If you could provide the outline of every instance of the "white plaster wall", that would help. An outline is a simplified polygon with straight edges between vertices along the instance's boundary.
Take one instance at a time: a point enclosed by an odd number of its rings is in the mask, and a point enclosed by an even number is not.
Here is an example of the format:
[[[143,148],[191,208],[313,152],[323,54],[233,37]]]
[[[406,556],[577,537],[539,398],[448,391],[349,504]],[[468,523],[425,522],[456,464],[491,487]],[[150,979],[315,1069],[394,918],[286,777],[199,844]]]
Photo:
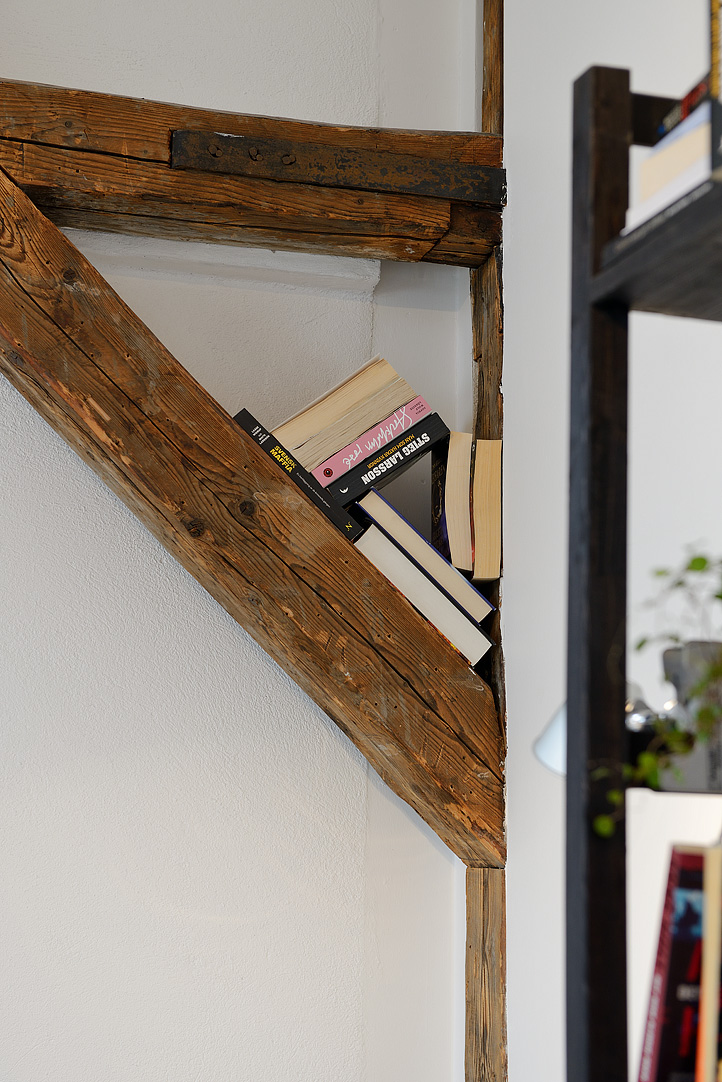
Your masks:
[[[0,381],[0,705],[3,781],[0,812],[3,857],[0,1077],[19,1082],[97,1080],[361,1080],[462,1078],[464,868],[422,823],[378,781],[349,742],[166,553],[5,381]],[[409,0],[215,1],[210,5],[12,2],[4,6],[0,69],[4,76],[222,108],[340,122],[468,128],[473,119],[474,2],[414,5]],[[468,408],[468,305],[463,272],[384,267],[374,263],[76,234],[72,238],[195,376],[231,411],[245,405],[272,424],[380,349],[455,424]]]
[[[505,563],[504,614],[509,716],[508,805],[508,947],[510,1079],[557,1082],[564,1077],[563,782],[534,761],[532,743],[565,696],[569,303],[570,283],[571,93],[572,81],[592,64],[631,68],[633,89],[670,96],[682,94],[706,69],[705,4],[700,0],[681,6],[671,0],[554,1],[544,4],[506,0],[506,159],[509,181],[509,204],[505,220]],[[636,628],[640,627],[639,602],[649,594],[651,567],[675,561],[685,541],[704,537],[719,552],[722,527],[717,478],[719,454],[720,328],[662,317],[640,316],[632,319],[630,554],[630,608]],[[635,1078],[648,957],[633,925],[630,942],[633,967],[630,1048]],[[657,913],[659,883],[652,875],[634,875],[634,915]],[[658,805],[641,802],[634,805],[633,839],[653,836]],[[656,703],[656,659],[631,658],[631,670]],[[711,834],[708,820],[698,828]]]

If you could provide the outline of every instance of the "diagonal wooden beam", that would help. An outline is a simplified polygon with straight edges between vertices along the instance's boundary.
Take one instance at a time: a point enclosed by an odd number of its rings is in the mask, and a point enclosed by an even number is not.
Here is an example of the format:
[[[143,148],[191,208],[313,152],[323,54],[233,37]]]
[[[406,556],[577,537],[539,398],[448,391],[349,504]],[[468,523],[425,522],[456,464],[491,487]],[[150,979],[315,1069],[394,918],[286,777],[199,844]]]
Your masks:
[[[501,139],[498,135],[362,129],[219,112],[0,79],[0,165],[56,224],[139,234],[412,261],[424,259],[480,267],[500,238],[504,183]],[[203,169],[172,169],[171,139],[174,132],[185,132],[206,148],[207,137],[237,144],[253,141],[250,175],[213,174]],[[268,147],[285,148],[274,167]],[[205,155],[210,169],[217,161]]]
[[[453,649],[319,513],[165,349],[88,262],[5,174],[0,173],[0,370],[91,465],[186,568],[346,732],[392,789],[410,804],[467,864],[500,866],[504,859],[502,764],[503,738],[490,690]]]

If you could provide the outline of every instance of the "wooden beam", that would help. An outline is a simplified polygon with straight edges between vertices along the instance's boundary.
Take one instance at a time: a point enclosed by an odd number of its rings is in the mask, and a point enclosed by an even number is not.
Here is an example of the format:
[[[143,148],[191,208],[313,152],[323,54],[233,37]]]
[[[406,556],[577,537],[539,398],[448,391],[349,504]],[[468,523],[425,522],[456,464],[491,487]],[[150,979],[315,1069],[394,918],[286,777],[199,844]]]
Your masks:
[[[504,123],[504,4],[503,0],[481,0],[483,14],[482,69],[481,127],[483,132],[502,136]]]
[[[593,305],[589,289],[605,244],[623,229],[627,204],[629,145],[632,113],[628,71],[593,67],[574,84],[574,105],[571,399],[567,704],[567,810],[566,893],[567,1077],[570,1082],[604,1082],[627,1079],[625,876],[625,839],[623,829],[608,839],[597,836],[592,825],[595,815],[608,810],[608,780],[589,777],[594,764],[627,761],[625,726],[625,674],[627,459],[627,311],[623,304]]]
[[[469,266],[481,266],[498,239],[502,201],[501,140],[497,135],[379,131],[237,115],[0,80],[0,165],[56,224],[158,236],[414,261],[427,258]],[[171,169],[171,133],[184,130],[203,135],[224,132],[223,139],[255,139],[259,145],[293,146],[303,169],[295,165],[293,179],[280,179],[261,162],[265,176],[237,176]],[[494,202],[493,208],[468,204],[469,185],[485,179],[494,178],[483,199]],[[457,172],[466,174],[465,190],[450,194],[435,189],[432,181],[446,175],[449,184]],[[311,168],[313,154],[342,164],[343,178]],[[433,194],[409,194],[401,178],[405,170],[406,186],[420,185]],[[465,207],[486,213],[469,216]]]
[[[12,80],[0,79],[0,137],[52,146],[88,150],[146,161],[170,162],[170,132],[183,128],[323,144],[339,148],[354,148],[422,156],[432,160],[465,163],[496,167],[502,164],[502,141],[500,137],[476,132],[448,132],[343,126],[212,110]]]
[[[466,947],[466,1041],[465,1082],[505,1082],[507,1075],[506,1026],[506,958],[505,871],[501,869],[468,869],[466,875],[467,942]]]
[[[426,620],[344,539],[173,358],[92,267],[7,176],[0,174],[0,369],[134,511],[157,538],[344,730],[394,791],[414,807],[454,852],[469,864],[499,866],[504,859],[502,764],[503,738],[489,689]]]

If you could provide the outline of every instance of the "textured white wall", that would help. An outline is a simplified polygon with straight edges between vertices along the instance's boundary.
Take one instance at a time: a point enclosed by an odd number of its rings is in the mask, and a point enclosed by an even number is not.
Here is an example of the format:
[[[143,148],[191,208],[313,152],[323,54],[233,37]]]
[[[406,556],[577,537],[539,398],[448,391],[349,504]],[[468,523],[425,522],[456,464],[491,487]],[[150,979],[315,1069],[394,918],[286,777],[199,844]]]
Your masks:
[[[165,552],[5,381],[0,381],[0,705],[3,781],[0,811],[3,856],[0,1077],[19,1082],[97,1080],[354,1080],[461,1078],[463,999],[463,868],[414,814],[383,787],[346,739]],[[473,1],[417,5],[407,0],[307,0],[156,4],[34,0],[5,6],[0,54],[4,76],[229,109],[341,122],[463,127],[473,120]],[[468,316],[463,272],[394,268],[380,277],[377,263],[73,234],[74,239],[182,362],[231,411],[245,404],[271,424],[380,349],[451,419],[467,407]]]

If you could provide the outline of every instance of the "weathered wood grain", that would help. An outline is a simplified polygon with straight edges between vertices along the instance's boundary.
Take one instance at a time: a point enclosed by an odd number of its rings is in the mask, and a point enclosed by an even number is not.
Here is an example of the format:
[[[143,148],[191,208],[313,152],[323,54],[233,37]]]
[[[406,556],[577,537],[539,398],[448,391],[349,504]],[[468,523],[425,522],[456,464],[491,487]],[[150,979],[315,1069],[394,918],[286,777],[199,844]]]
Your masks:
[[[147,161],[168,162],[170,157],[170,133],[176,129],[190,128],[234,134],[312,142],[333,146],[426,156],[430,159],[499,167],[502,160],[502,140],[498,136],[474,132],[445,132],[353,127],[241,114],[158,102],[10,80],[0,80],[0,137],[106,153]]]
[[[185,239],[204,240],[412,261],[424,258],[437,245],[434,261],[445,261],[444,237],[454,262],[463,259],[466,265],[480,265],[500,236],[500,212],[450,203],[444,200],[391,193],[322,188],[318,186],[172,170],[163,165],[8,140],[0,140],[0,165],[56,224]]]
[[[474,414],[474,435],[476,439],[501,440],[503,435],[503,400],[501,387],[503,359],[503,297],[501,248],[497,247],[483,267],[470,274],[472,325]],[[489,630],[496,646],[486,656],[481,671],[492,689],[500,718],[506,719],[505,669],[501,629],[501,582],[488,585],[486,593],[496,610]]]
[[[505,871],[500,869],[467,868],[466,877],[467,949],[466,964],[466,1013],[465,1082],[505,1082],[507,1075],[506,1026],[506,958]]]
[[[463,203],[451,203],[448,231],[439,239],[424,257],[425,261],[469,267],[481,267],[489,257],[494,248],[501,244],[502,234],[502,217],[500,212]]]
[[[173,131],[171,141],[171,168],[196,170],[223,175],[235,175],[370,191],[392,192],[468,202],[499,208],[504,204],[506,196],[505,174],[502,169],[457,162],[441,162],[424,157],[388,151],[330,147],[317,143],[294,141],[284,138],[261,138],[187,129]]]
[[[83,451],[118,492],[171,551],[340,724],[399,795],[408,800],[464,860],[493,864],[503,862],[503,820],[499,774],[500,732],[487,688],[444,641],[325,520],[173,359],[81,256],[8,179],[2,177],[0,256],[4,268],[1,294],[3,371],[63,434]]]
[[[502,136],[504,120],[504,0],[483,0],[482,79],[481,123],[482,131]]]

